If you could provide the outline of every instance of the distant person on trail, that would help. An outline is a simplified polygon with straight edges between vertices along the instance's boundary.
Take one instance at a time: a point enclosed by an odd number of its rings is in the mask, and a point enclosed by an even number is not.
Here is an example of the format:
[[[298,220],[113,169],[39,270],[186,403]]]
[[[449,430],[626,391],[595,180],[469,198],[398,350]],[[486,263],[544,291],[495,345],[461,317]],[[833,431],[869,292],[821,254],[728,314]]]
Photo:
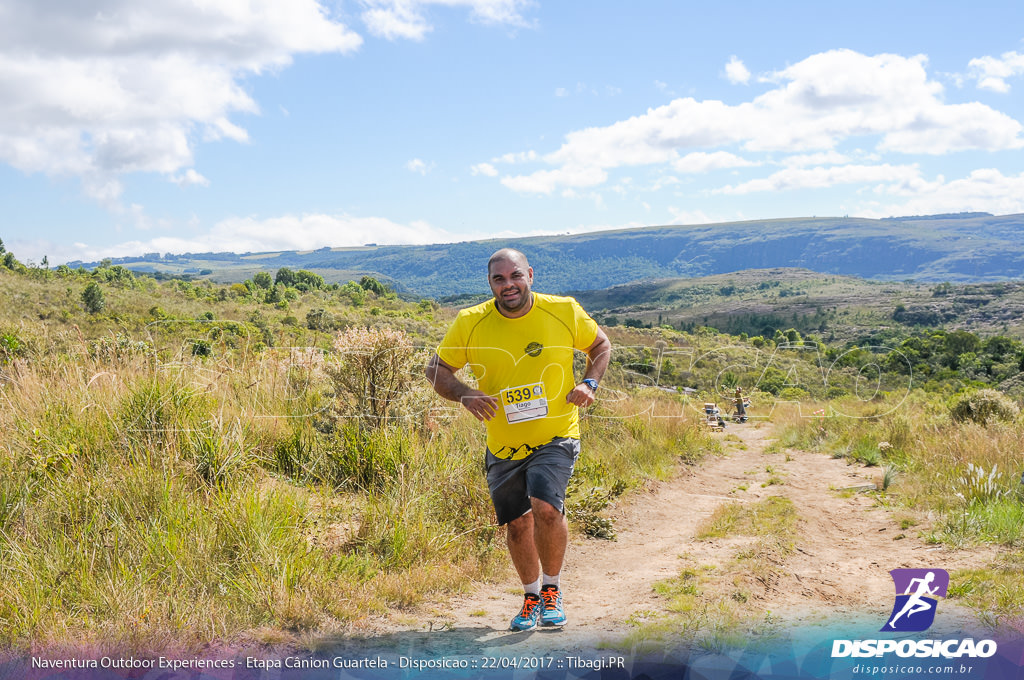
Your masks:
[[[606,335],[573,298],[531,292],[534,273],[523,253],[512,249],[495,251],[488,263],[488,280],[494,299],[460,311],[425,370],[438,395],[460,403],[488,428],[485,458],[487,481],[499,524],[508,524],[507,541],[510,555],[524,588],[524,604],[512,621],[511,630],[525,631],[543,626],[563,626],[566,620],[559,579],[568,540],[568,525],[563,511],[566,488],[580,450],[579,408],[591,405],[610,358],[610,343]],[[574,349],[588,354],[585,377],[577,384],[573,372]],[[454,376],[456,371],[468,364],[479,379],[479,389],[473,389]]]
[[[735,390],[735,400],[736,416],[738,420],[745,421],[746,415],[744,400],[741,388],[737,386]]]

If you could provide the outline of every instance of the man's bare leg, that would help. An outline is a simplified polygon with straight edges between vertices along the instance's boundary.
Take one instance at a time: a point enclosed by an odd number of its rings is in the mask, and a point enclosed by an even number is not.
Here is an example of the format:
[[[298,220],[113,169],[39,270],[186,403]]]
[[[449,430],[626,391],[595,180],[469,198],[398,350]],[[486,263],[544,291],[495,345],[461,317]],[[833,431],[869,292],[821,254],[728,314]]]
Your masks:
[[[510,522],[507,529],[507,544],[512,561],[523,584],[532,583],[540,578],[538,553],[535,541],[535,533],[534,512],[527,513]]]
[[[562,568],[568,541],[568,525],[565,516],[549,503],[532,497],[532,511],[525,514],[508,524],[507,541],[511,558],[522,583],[532,583],[540,577],[539,564],[545,574],[558,575]]]
[[[546,502],[535,498],[531,498],[534,520],[534,536],[535,550],[538,556],[544,574],[555,576],[559,575],[562,568],[568,541],[568,524],[564,515],[552,505]]]

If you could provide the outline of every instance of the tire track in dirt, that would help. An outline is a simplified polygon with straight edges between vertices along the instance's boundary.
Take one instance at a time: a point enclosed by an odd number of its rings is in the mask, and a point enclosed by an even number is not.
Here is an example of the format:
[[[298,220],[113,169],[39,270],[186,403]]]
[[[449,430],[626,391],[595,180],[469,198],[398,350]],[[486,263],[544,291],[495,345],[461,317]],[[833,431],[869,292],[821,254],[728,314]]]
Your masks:
[[[698,467],[685,469],[669,481],[651,484],[610,509],[618,533],[615,541],[578,537],[572,538],[561,580],[569,623],[562,631],[542,630],[526,633],[510,633],[506,624],[521,604],[521,592],[510,567],[510,581],[500,585],[481,585],[458,597],[455,605],[436,608],[418,617],[438,622],[438,630],[396,633],[399,645],[424,653],[572,653],[624,638],[633,628],[628,619],[635,614],[664,612],[667,603],[651,589],[656,582],[673,577],[687,564],[722,564],[751,541],[741,537],[707,540],[694,540],[696,530],[722,503],[755,502],[777,494],[791,499],[799,516],[797,548],[762,591],[753,593],[749,606],[753,612],[769,612],[782,628],[820,624],[827,620],[862,621],[868,630],[878,630],[892,607],[894,591],[888,570],[903,567],[959,568],[987,564],[996,552],[990,548],[953,551],[927,544],[917,536],[922,526],[902,530],[890,510],[880,507],[871,496],[838,490],[868,486],[881,474],[878,468],[868,468],[820,454],[794,450],[765,453],[770,441],[768,423],[732,425],[721,437],[725,454],[707,459]],[[943,624],[932,630],[960,632],[975,626],[973,615],[949,602],[942,602]]]

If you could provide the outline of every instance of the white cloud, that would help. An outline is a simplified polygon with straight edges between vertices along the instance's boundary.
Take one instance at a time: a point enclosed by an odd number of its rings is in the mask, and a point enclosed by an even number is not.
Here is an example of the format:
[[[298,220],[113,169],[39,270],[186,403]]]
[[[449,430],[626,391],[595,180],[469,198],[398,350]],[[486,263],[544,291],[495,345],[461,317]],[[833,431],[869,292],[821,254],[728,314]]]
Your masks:
[[[672,164],[684,153],[737,145],[749,152],[829,152],[848,140],[864,138],[874,139],[879,152],[945,154],[962,150],[1004,150],[1024,147],[1020,122],[981,103],[947,104],[941,99],[942,85],[928,77],[925,58],[885,54],[870,57],[850,50],[835,50],[811,56],[768,77],[777,86],[747,102],[731,106],[720,101],[683,98],[607,126],[569,132],[560,148],[542,158],[556,169],[544,169],[503,182],[513,190],[547,194],[562,186],[580,186],[581,177],[600,184],[609,169],[641,165]]]
[[[232,114],[258,112],[258,106],[239,82],[244,77],[287,66],[295,53],[350,52],[358,48],[362,38],[331,18],[316,0],[269,0],[261,2],[166,0],[155,4],[128,0],[88,0],[43,4],[29,0],[9,0],[0,11],[0,160],[24,172],[81,176],[86,193],[109,205],[122,192],[116,176],[131,172],[158,172],[170,176],[193,163],[193,148],[198,139],[248,140],[246,131],[229,119]]]
[[[371,34],[389,40],[406,39],[420,41],[433,29],[423,15],[414,8],[402,3],[388,3],[391,6],[373,7],[363,12],[362,18]]]
[[[671,224],[680,225],[710,224],[716,221],[700,210],[692,210],[680,209],[670,205],[668,209],[671,216]]]
[[[1005,52],[999,58],[988,56],[972,59],[969,63],[970,76],[976,80],[979,88],[1002,93],[1010,92],[1010,85],[1006,82],[1009,77],[1024,75],[1024,55],[1016,52]]]
[[[515,164],[535,161],[538,157],[535,151],[530,150],[526,152],[512,153],[508,153],[492,159],[491,163],[510,164]]]
[[[523,11],[534,4],[529,0],[361,0],[364,7],[362,18],[371,34],[390,40],[403,39],[422,40],[433,28],[426,14],[431,6],[468,8],[472,20],[489,25],[507,25],[517,27],[526,27],[531,25],[523,15]]]
[[[607,173],[598,167],[566,166],[561,168],[553,170],[540,171],[527,175],[505,177],[501,179],[501,183],[514,191],[522,193],[536,193],[549,195],[558,187],[580,188],[591,187],[604,183],[607,179]]]
[[[18,252],[48,254],[55,263],[73,260],[95,261],[107,257],[139,255],[149,252],[183,253],[188,252],[266,252],[288,250],[312,250],[326,245],[334,247],[357,246],[370,242],[385,244],[423,244],[455,241],[452,235],[421,220],[403,225],[381,217],[356,217],[349,215],[308,214],[304,215],[287,215],[273,218],[233,217],[218,223],[206,233],[165,235],[143,241],[133,240],[106,247],[77,244],[73,247],[61,246],[50,243],[25,241],[11,243],[19,248]]]
[[[745,159],[725,151],[713,152],[715,153],[694,152],[673,161],[672,166],[675,171],[686,173],[705,173],[714,170],[741,167],[748,167],[760,165],[759,163]]]
[[[762,192],[814,188],[823,188],[843,184],[855,184],[884,182],[905,183],[918,179],[920,175],[919,169],[914,165],[906,165],[894,166],[885,164],[879,166],[853,165],[807,168],[788,168],[777,172],[765,178],[756,179],[733,186],[728,186],[717,189],[711,193],[735,195]]]
[[[480,163],[475,165],[471,166],[471,172],[474,176],[478,175],[482,175],[490,177],[494,177],[498,175],[498,171],[491,163]]]
[[[651,191],[658,191],[665,187],[677,185],[681,183],[680,179],[671,175],[663,175],[658,178],[650,188]]]
[[[812,165],[832,165],[845,164],[849,162],[849,157],[843,154],[829,150],[831,151],[809,154],[800,154],[788,156],[782,159],[781,164],[790,167],[804,167]]]
[[[555,91],[555,96],[559,98],[563,98],[571,96],[574,94],[589,94],[593,96],[602,96],[615,97],[621,95],[623,91],[620,87],[609,85],[602,86],[604,87],[590,86],[582,82],[578,82],[574,90],[564,87],[558,87]]]
[[[941,177],[932,182],[921,180],[915,182],[881,187],[879,193],[907,197],[906,200],[885,205],[877,204],[860,212],[867,217],[882,217],[898,215],[915,215],[949,213],[968,211],[989,212],[996,215],[1024,213],[1024,174],[1005,176],[997,169],[977,169],[966,177],[948,181]]]
[[[1024,144],[1020,136],[1021,124],[1012,118],[977,102],[963,104],[942,106],[923,111],[913,123],[887,133],[877,148],[881,151],[894,151],[904,153],[941,155],[959,151],[977,149],[991,151],[1021,148]]]
[[[424,176],[436,166],[432,163],[427,163],[421,159],[415,157],[406,163],[405,167],[412,172],[420,174]]]
[[[561,197],[568,199],[583,199],[591,201],[596,209],[601,210],[607,209],[603,195],[597,192],[579,192],[574,189],[568,188],[561,192]]]
[[[209,180],[197,172],[193,168],[189,168],[186,172],[180,175],[175,175],[171,176],[171,181],[172,181],[180,186],[195,185],[204,186],[209,186]]]
[[[728,63],[726,64],[725,71],[726,78],[733,84],[747,84],[751,78],[751,74],[742,61],[733,55]]]
[[[492,232],[476,234],[465,237],[477,240],[487,240],[511,238],[522,238],[538,236],[563,235],[629,229],[647,226],[644,222],[631,221],[626,223],[614,224],[581,224],[571,227],[560,227],[556,229],[510,230],[505,230],[496,233]]]
[[[109,209],[116,210],[122,210],[119,200],[123,192],[123,184],[118,180],[94,174],[89,174],[82,177],[82,184],[84,192],[91,198]]]
[[[170,228],[171,224],[167,220],[155,219],[150,217],[146,212],[144,206],[134,203],[124,209],[119,209],[116,211],[131,221],[133,227],[138,230],[147,231],[162,228]]]

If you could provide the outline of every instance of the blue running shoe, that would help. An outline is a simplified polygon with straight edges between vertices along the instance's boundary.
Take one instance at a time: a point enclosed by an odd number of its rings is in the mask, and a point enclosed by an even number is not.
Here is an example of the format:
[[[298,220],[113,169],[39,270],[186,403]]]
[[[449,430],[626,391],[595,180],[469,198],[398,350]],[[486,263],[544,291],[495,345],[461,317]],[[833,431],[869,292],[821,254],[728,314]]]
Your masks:
[[[545,626],[563,626],[567,620],[565,613],[561,594],[557,586],[551,584],[542,587],[540,595],[543,601],[543,612],[541,616],[541,623]]]
[[[527,631],[535,629],[538,625],[543,607],[541,599],[537,594],[529,593],[524,596],[524,603],[520,612],[513,618],[510,626],[510,630],[517,631]]]

